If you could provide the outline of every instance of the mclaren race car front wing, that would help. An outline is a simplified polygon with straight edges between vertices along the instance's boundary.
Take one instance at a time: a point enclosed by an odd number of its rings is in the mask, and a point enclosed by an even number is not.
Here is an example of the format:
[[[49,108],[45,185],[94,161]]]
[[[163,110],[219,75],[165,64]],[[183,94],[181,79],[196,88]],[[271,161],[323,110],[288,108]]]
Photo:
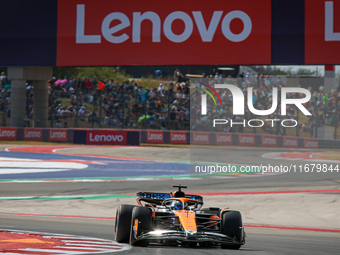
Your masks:
[[[148,240],[153,241],[166,240],[170,240],[186,242],[210,242],[230,244],[244,244],[244,241],[240,242],[226,235],[220,233],[210,232],[185,231],[169,230],[155,230],[141,235],[136,238],[138,240]]]

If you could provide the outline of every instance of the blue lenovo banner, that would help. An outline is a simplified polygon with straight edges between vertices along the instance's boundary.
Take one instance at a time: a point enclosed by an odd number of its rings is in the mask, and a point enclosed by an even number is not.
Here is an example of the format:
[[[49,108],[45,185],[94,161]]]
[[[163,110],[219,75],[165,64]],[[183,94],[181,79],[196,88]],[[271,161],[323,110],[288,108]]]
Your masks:
[[[74,144],[83,144],[106,145],[123,145],[136,146],[140,145],[140,134],[141,134],[140,130],[125,130],[103,129],[95,129],[97,130],[89,129],[74,129],[73,134],[73,140]]]

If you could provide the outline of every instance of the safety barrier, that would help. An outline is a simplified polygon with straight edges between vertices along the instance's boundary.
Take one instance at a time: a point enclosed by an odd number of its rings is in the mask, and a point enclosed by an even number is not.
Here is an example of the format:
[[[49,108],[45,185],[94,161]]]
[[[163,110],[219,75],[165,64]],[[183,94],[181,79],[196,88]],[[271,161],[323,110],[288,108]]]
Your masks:
[[[298,148],[304,148],[308,149],[319,148],[340,148],[340,141],[331,141],[331,147],[325,142],[318,139],[308,138],[282,136],[258,134],[235,133],[201,132],[196,131],[192,132],[184,131],[172,131],[150,130],[141,130],[141,143],[156,143],[179,144],[190,144],[190,140],[193,145],[213,145],[244,146],[271,147]]]
[[[100,129],[74,129],[52,128],[53,129],[45,128],[26,128],[4,127],[0,127],[0,140],[11,141],[32,141],[55,142],[71,142],[75,144],[104,145],[140,145],[140,130],[126,130]]]
[[[283,136],[270,135],[258,134],[234,133],[220,133],[198,132],[192,132],[191,135],[192,140],[192,144],[203,145],[229,145],[257,147],[273,147],[296,148],[304,148],[308,149],[319,148],[327,148],[327,144],[323,143],[320,147],[319,139],[309,138]],[[335,141],[339,149],[340,147],[340,141]]]
[[[282,136],[259,134],[199,132],[158,130],[134,130],[126,129],[122,130],[110,129],[78,129],[48,128],[28,128],[0,127],[0,140],[13,141],[17,140],[26,141],[63,142],[71,142],[75,144],[104,145],[126,145],[137,146],[141,143],[187,144],[191,143],[195,145],[216,145],[237,146],[266,147],[299,148],[312,149],[321,148],[340,149],[340,141],[309,138]]]

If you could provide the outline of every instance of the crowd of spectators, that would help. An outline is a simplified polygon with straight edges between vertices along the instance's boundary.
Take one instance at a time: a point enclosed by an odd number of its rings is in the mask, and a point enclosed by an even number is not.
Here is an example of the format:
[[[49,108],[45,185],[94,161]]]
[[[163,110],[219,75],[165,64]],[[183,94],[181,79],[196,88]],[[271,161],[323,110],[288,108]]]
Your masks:
[[[236,116],[232,114],[233,97],[229,90],[217,90],[224,106],[207,104],[207,115],[203,116],[200,113],[200,104],[202,90],[195,89],[194,93],[190,94],[190,87],[195,88],[202,86],[201,83],[193,83],[176,68],[174,74],[173,81],[160,82],[158,87],[148,88],[142,86],[138,80],[128,80],[121,82],[110,79],[93,77],[81,78],[75,77],[60,79],[53,78],[49,82],[49,121],[54,123],[55,127],[67,127],[67,120],[77,120],[75,126],[85,126],[78,123],[88,123],[89,127],[96,125],[120,128],[144,128],[186,130],[190,130],[190,116],[192,119],[191,130],[211,130],[210,119],[217,119],[221,118],[240,122],[258,118],[249,111],[247,105],[247,98],[245,98],[245,116]],[[259,110],[269,109],[272,105],[272,94],[274,86],[278,88],[278,103],[280,107],[281,88],[287,85],[280,78],[262,74],[250,75],[239,74],[236,78],[228,77],[216,73],[215,76],[210,75],[199,81],[212,85],[216,83],[224,83],[237,85],[246,94],[247,87],[253,87],[252,101],[255,108]],[[316,122],[319,127],[326,125],[335,126],[340,118],[340,90],[336,89],[327,94],[322,87],[316,91],[309,87],[313,98],[304,106],[313,114],[309,118],[298,126],[302,131],[312,133]],[[10,94],[11,86],[3,72],[0,77],[1,92],[0,99],[2,111],[7,111],[10,116]],[[34,114],[33,103],[33,85],[26,83],[26,110],[27,118],[32,119]],[[281,116],[279,107],[271,116],[263,116],[263,119],[297,119],[297,107],[287,106],[287,116]],[[276,129],[271,128],[271,123],[265,123],[262,128],[264,132],[285,135],[286,129],[280,126]],[[218,126],[219,131],[228,132],[244,132],[243,124],[232,127],[228,125]],[[297,93],[287,95],[291,98],[305,97]]]
[[[70,79],[56,80],[54,76],[49,82],[50,86],[49,115],[57,123],[63,122],[63,119],[76,118],[80,121],[88,122],[92,124],[101,124],[119,128],[142,128],[146,126],[149,128],[166,129],[170,128],[175,129],[189,129],[189,81],[185,82],[168,82],[166,87],[160,82],[158,88],[144,88],[135,81],[128,80],[121,82],[105,79],[98,80],[95,75],[92,79],[88,78],[81,79],[74,77]],[[70,98],[70,106],[62,105],[60,98]]]

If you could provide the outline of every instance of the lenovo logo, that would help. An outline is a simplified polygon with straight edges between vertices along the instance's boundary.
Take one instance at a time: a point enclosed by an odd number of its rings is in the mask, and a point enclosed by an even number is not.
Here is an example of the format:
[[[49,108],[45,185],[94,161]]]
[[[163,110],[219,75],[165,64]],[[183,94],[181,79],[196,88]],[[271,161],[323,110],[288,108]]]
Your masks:
[[[318,148],[318,141],[316,140],[311,140],[305,139],[304,142],[304,147],[307,148]]]
[[[255,146],[255,135],[251,134],[240,134],[238,135],[239,137],[239,145],[248,146]]]
[[[24,128],[24,140],[29,141],[42,141],[43,139],[43,130],[40,128]]]
[[[49,141],[54,142],[67,142],[68,138],[67,134],[67,130],[65,129],[50,129],[49,132]]]
[[[263,145],[275,145],[276,147],[276,138],[264,137],[262,137],[262,141],[261,139]]]
[[[238,10],[231,11],[227,13],[218,10],[213,12],[212,18],[209,21],[204,19],[201,11],[194,11],[190,12],[176,11],[169,13],[165,18],[162,25],[162,20],[158,13],[152,11],[140,12],[133,12],[131,21],[126,13],[118,12],[113,12],[104,17],[101,26],[97,28],[101,30],[102,35],[109,43],[119,44],[131,39],[133,43],[141,43],[141,25],[143,21],[152,22],[152,42],[157,43],[161,42],[161,36],[162,32],[169,41],[176,43],[181,43],[187,40],[192,35],[195,25],[203,42],[212,42],[219,23],[221,28],[222,33],[226,39],[232,42],[240,42],[246,40],[252,31],[252,22],[249,16],[245,12]],[[101,43],[101,34],[93,35],[85,34],[85,4],[77,4],[76,35],[76,43],[83,44],[94,44]],[[242,20],[243,26],[242,32],[236,34],[231,31],[230,24],[234,19]],[[178,34],[173,31],[173,24],[177,19],[184,23],[184,29],[182,33]],[[122,30],[131,26],[132,30],[132,34],[122,33]],[[116,25],[110,26],[114,20]]]
[[[209,141],[208,135],[198,135],[194,134],[194,141],[207,142]]]
[[[159,133],[148,133],[148,140],[155,140],[160,141],[158,140],[163,140],[163,135]]]
[[[66,131],[54,131],[50,130],[50,138],[53,139],[59,139],[66,138],[67,134],[66,135]]]
[[[210,134],[205,132],[193,132],[192,135],[192,140],[191,140],[193,144],[203,144],[207,145],[210,144]]]
[[[89,138],[90,142],[122,142],[124,139],[125,138],[121,135],[94,135],[94,137],[92,133],[90,133]]]
[[[25,130],[24,135],[25,138],[41,138],[41,131],[31,131]]]
[[[186,144],[187,142],[187,133],[183,131],[170,131],[170,143],[177,144]]]
[[[240,141],[241,144],[248,143],[254,143],[255,142],[253,137],[251,137],[243,136],[245,137],[241,137],[239,141]]]
[[[215,139],[216,145],[232,145],[233,143],[233,141],[232,134],[228,133],[215,133]]]
[[[230,136],[221,135],[217,135],[217,142],[232,142],[232,137]]]
[[[163,143],[164,141],[164,132],[162,131],[147,131],[147,142],[150,143]]]
[[[17,140],[17,128],[9,128],[3,127],[5,128],[0,128],[0,140],[10,140],[12,141]]]
[[[285,147],[298,147],[298,139],[294,138],[284,138],[283,145]]]
[[[216,0],[212,2],[200,1],[184,1],[180,2],[164,1],[160,2],[156,0],[123,2],[118,0],[85,1],[73,0],[58,0],[57,62],[57,66],[75,66],[150,65],[201,65],[240,64],[245,62],[249,64],[270,63],[271,59],[271,0],[263,0],[260,5],[255,1],[244,0],[234,1],[220,1]],[[134,58],[126,57],[127,53]],[[200,48],[200,55],[196,50]],[[84,54],[84,52],[91,52],[91,54]],[[221,47],[229,50],[221,50]],[[165,140],[171,137],[165,136]]]
[[[184,134],[173,134],[172,132],[171,136],[171,140],[174,141],[186,141],[186,135]]]
[[[16,137],[16,131],[12,130],[6,130],[0,129],[0,137],[12,138]]]
[[[92,131],[87,131],[86,144],[93,144],[100,145],[98,144],[119,145],[126,145],[128,139],[127,138],[127,133],[126,131],[106,130],[90,130]]]

